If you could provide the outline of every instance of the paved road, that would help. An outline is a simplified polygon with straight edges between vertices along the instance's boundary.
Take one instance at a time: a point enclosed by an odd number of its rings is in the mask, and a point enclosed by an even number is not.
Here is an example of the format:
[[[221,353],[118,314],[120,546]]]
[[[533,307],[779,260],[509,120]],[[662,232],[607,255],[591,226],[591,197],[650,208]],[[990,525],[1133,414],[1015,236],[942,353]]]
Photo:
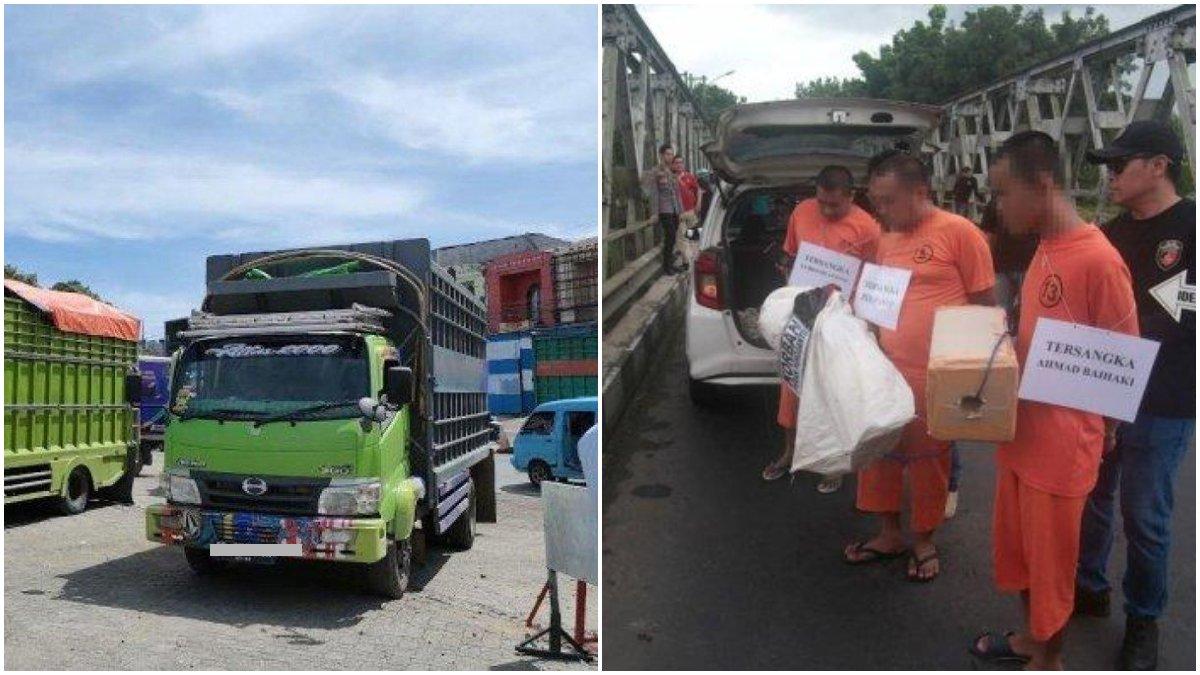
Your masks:
[[[362,593],[352,569],[296,562],[278,567],[241,567],[238,573],[205,580],[192,575],[179,551],[145,541],[142,508],[155,500],[161,454],[156,454],[156,465],[135,483],[135,506],[96,503],[80,517],[59,517],[44,506],[16,505],[5,509],[4,665],[8,669],[108,670],[167,669],[538,669],[586,666],[537,660],[517,654],[512,648],[526,637],[524,620],[545,578],[541,508],[537,492],[508,463],[508,455],[497,457],[499,523],[481,525],[472,551],[449,553],[432,548],[428,566],[414,578],[415,589],[400,600],[388,601]],[[573,617],[572,583],[562,582],[565,617]],[[591,589],[588,627],[597,626],[595,589]]]
[[[839,561],[843,544],[871,533],[871,521],[853,511],[853,479],[836,495],[818,495],[813,477],[764,484],[758,474],[782,441],[772,422],[776,395],[767,389],[741,397],[741,405],[719,412],[701,412],[690,405],[686,392],[681,344],[659,360],[618,432],[605,439],[603,525],[604,667],[608,669],[721,668],[878,669],[970,669],[976,666],[965,650],[973,636],[986,630],[1016,627],[1020,615],[1015,599],[996,594],[991,583],[990,522],[994,478],[992,450],[980,449],[966,453],[960,512],[940,536],[944,575],[929,586],[904,582],[904,562],[854,569]],[[1188,457],[1179,477],[1170,606],[1162,625],[1162,667],[1193,671],[1195,664],[1195,455]],[[1109,669],[1119,645],[1124,623],[1118,617],[1073,621],[1065,658],[1070,668]],[[1123,570],[1123,539],[1111,569]]]

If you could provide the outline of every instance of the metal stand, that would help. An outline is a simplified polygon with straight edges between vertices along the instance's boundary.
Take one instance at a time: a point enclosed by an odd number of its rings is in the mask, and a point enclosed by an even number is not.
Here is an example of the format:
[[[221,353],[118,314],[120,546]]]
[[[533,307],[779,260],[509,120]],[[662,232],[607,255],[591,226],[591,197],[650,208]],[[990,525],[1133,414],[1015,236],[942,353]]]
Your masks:
[[[549,627],[524,641],[516,647],[516,651],[523,654],[545,658],[591,662],[592,656],[573,637],[563,630],[558,596],[557,575],[556,571],[550,570],[548,574],[548,580],[546,585],[549,589],[551,618]],[[548,636],[549,649],[533,646],[542,636]],[[570,646],[574,653],[562,650],[564,641]]]

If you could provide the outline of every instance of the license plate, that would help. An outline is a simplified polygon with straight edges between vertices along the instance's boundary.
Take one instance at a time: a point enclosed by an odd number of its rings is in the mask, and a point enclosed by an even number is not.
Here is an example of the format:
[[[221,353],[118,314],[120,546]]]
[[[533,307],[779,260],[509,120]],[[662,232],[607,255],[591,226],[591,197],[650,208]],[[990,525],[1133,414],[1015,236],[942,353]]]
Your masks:
[[[304,554],[300,543],[250,544],[221,543],[212,543],[209,549],[210,555],[216,557],[251,558],[300,557]]]

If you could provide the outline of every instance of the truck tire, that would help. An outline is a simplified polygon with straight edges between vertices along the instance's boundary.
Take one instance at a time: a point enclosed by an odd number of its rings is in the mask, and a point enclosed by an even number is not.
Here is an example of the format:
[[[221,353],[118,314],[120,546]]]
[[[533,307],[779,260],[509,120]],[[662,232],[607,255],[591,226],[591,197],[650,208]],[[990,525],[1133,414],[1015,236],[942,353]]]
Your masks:
[[[78,466],[71,471],[66,480],[65,495],[59,498],[59,508],[66,515],[76,515],[81,513],[86,509],[92,490],[90,474],[84,466]]]
[[[206,576],[214,574],[226,568],[228,564],[227,561],[212,557],[207,548],[188,547],[184,547],[184,552],[187,563],[194,573],[200,576]]]
[[[554,480],[550,466],[545,462],[541,460],[534,460],[529,464],[528,471],[528,475],[531,483],[540,489],[542,482],[548,480]]]
[[[368,589],[374,594],[394,599],[402,598],[408,587],[412,568],[412,548],[410,539],[388,542],[386,555],[380,560],[367,566],[366,581]]]
[[[469,488],[467,497],[468,507],[450,527],[445,534],[445,541],[453,547],[459,550],[468,550],[472,548],[476,532],[477,513],[475,489],[473,480],[468,481]]]
[[[142,442],[140,445],[140,461],[137,467],[137,475],[140,476],[145,467],[152,465],[153,459],[153,444],[148,442]]]

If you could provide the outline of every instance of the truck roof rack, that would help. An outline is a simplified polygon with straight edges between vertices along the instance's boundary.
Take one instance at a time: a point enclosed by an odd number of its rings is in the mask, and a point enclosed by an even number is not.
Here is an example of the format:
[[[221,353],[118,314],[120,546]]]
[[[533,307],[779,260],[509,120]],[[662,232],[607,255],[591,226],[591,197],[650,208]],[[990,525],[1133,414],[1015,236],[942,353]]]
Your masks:
[[[388,311],[355,303],[349,309],[334,309],[311,311],[253,314],[219,315],[194,310],[188,320],[188,329],[180,332],[179,336],[188,338],[275,334],[296,334],[331,331],[366,333],[384,333],[384,321],[392,315]]]

